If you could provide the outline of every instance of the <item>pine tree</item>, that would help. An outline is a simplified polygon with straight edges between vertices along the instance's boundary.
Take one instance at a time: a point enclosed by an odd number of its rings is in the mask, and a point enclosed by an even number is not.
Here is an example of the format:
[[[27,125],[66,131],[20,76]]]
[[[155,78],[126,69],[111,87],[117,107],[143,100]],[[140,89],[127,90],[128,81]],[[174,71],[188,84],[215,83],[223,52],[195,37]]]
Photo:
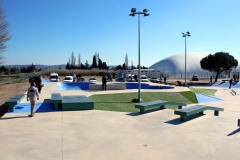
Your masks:
[[[94,54],[92,64],[92,68],[97,68],[96,56]]]
[[[98,62],[99,66],[98,64],[99,69],[102,69],[102,60],[100,58]]]
[[[126,52],[125,61],[125,69],[128,70],[128,54]]]
[[[81,56],[79,52],[78,57],[78,66],[81,67]]]

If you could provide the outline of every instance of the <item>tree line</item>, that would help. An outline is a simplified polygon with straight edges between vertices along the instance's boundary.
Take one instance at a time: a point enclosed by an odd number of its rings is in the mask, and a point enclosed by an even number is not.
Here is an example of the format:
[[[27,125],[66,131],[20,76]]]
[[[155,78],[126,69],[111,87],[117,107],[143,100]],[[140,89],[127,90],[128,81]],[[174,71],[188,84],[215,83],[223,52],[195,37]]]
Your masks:
[[[99,57],[99,53],[95,53],[95,55],[93,55],[93,58],[91,66],[88,62],[88,60],[83,64],[81,61],[81,56],[82,55],[78,54],[78,64],[76,64],[76,58],[73,52],[72,53],[70,57],[68,62],[67,63],[65,68],[69,70],[74,69],[101,69],[105,70],[104,69],[108,70],[109,68],[106,62],[103,62]]]
[[[32,64],[32,65],[20,67],[21,68],[13,67],[6,67],[2,65],[0,68],[0,74],[11,74],[26,73],[31,73],[35,71],[36,71],[36,68],[34,64]],[[40,71],[42,69],[37,70]]]

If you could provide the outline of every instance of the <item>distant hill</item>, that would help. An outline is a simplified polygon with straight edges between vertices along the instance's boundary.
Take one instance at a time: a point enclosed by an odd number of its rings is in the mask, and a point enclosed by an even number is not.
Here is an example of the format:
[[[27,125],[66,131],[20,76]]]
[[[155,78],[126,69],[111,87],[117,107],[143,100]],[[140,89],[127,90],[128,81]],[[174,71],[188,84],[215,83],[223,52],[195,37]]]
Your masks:
[[[35,65],[36,69],[41,69],[39,68],[44,69],[59,69],[60,66],[62,68],[60,69],[65,69],[66,65],[67,64],[53,65],[45,65],[37,64]],[[17,67],[15,68],[20,68],[30,66],[31,64],[27,65],[4,65],[5,67],[12,68]]]
[[[47,65],[35,64],[37,65],[34,64],[36,68],[37,69],[41,69],[39,68],[44,69],[57,69],[62,68],[60,69],[65,69],[66,65],[67,64],[53,65]],[[30,66],[31,64],[27,65],[4,65],[5,67],[12,68],[20,68]],[[110,69],[114,68],[112,67],[117,67],[117,65],[110,65],[109,68]]]

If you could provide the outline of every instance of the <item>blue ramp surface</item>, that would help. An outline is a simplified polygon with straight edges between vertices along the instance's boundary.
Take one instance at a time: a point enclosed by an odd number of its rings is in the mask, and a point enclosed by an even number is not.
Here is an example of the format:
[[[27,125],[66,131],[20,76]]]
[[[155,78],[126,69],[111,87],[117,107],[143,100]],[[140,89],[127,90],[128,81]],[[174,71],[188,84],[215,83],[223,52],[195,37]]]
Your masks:
[[[45,102],[43,103],[37,103],[35,107],[35,111],[36,113],[41,112],[54,112],[59,110],[54,109],[54,108],[50,102]],[[15,112],[9,112],[8,110],[8,113],[30,113],[31,106],[30,103],[20,103],[16,105],[15,104],[14,111]]]
[[[196,95],[195,93],[198,103],[208,102],[212,102],[221,101],[223,100],[214,96],[209,95],[205,95],[196,93]]]
[[[229,81],[224,82],[220,81],[222,82],[218,81],[220,82],[216,82],[208,84],[207,86],[212,87],[218,87],[225,88],[229,88],[230,84],[229,85]],[[238,82],[234,82],[233,80],[231,88],[240,88],[240,83]]]

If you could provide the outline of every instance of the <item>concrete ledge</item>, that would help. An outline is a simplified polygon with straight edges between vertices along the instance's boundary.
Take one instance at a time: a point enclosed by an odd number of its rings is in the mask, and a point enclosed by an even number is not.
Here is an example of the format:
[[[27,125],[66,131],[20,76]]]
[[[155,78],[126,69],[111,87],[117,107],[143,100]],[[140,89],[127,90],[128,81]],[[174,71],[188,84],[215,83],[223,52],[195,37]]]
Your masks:
[[[94,102],[92,100],[85,96],[62,96],[62,110],[64,111],[68,111],[85,110],[89,110],[94,109]]]
[[[126,88],[126,84],[124,83],[111,83],[106,85],[106,90],[125,90]],[[89,90],[102,90],[102,84],[90,84],[89,86]]]

